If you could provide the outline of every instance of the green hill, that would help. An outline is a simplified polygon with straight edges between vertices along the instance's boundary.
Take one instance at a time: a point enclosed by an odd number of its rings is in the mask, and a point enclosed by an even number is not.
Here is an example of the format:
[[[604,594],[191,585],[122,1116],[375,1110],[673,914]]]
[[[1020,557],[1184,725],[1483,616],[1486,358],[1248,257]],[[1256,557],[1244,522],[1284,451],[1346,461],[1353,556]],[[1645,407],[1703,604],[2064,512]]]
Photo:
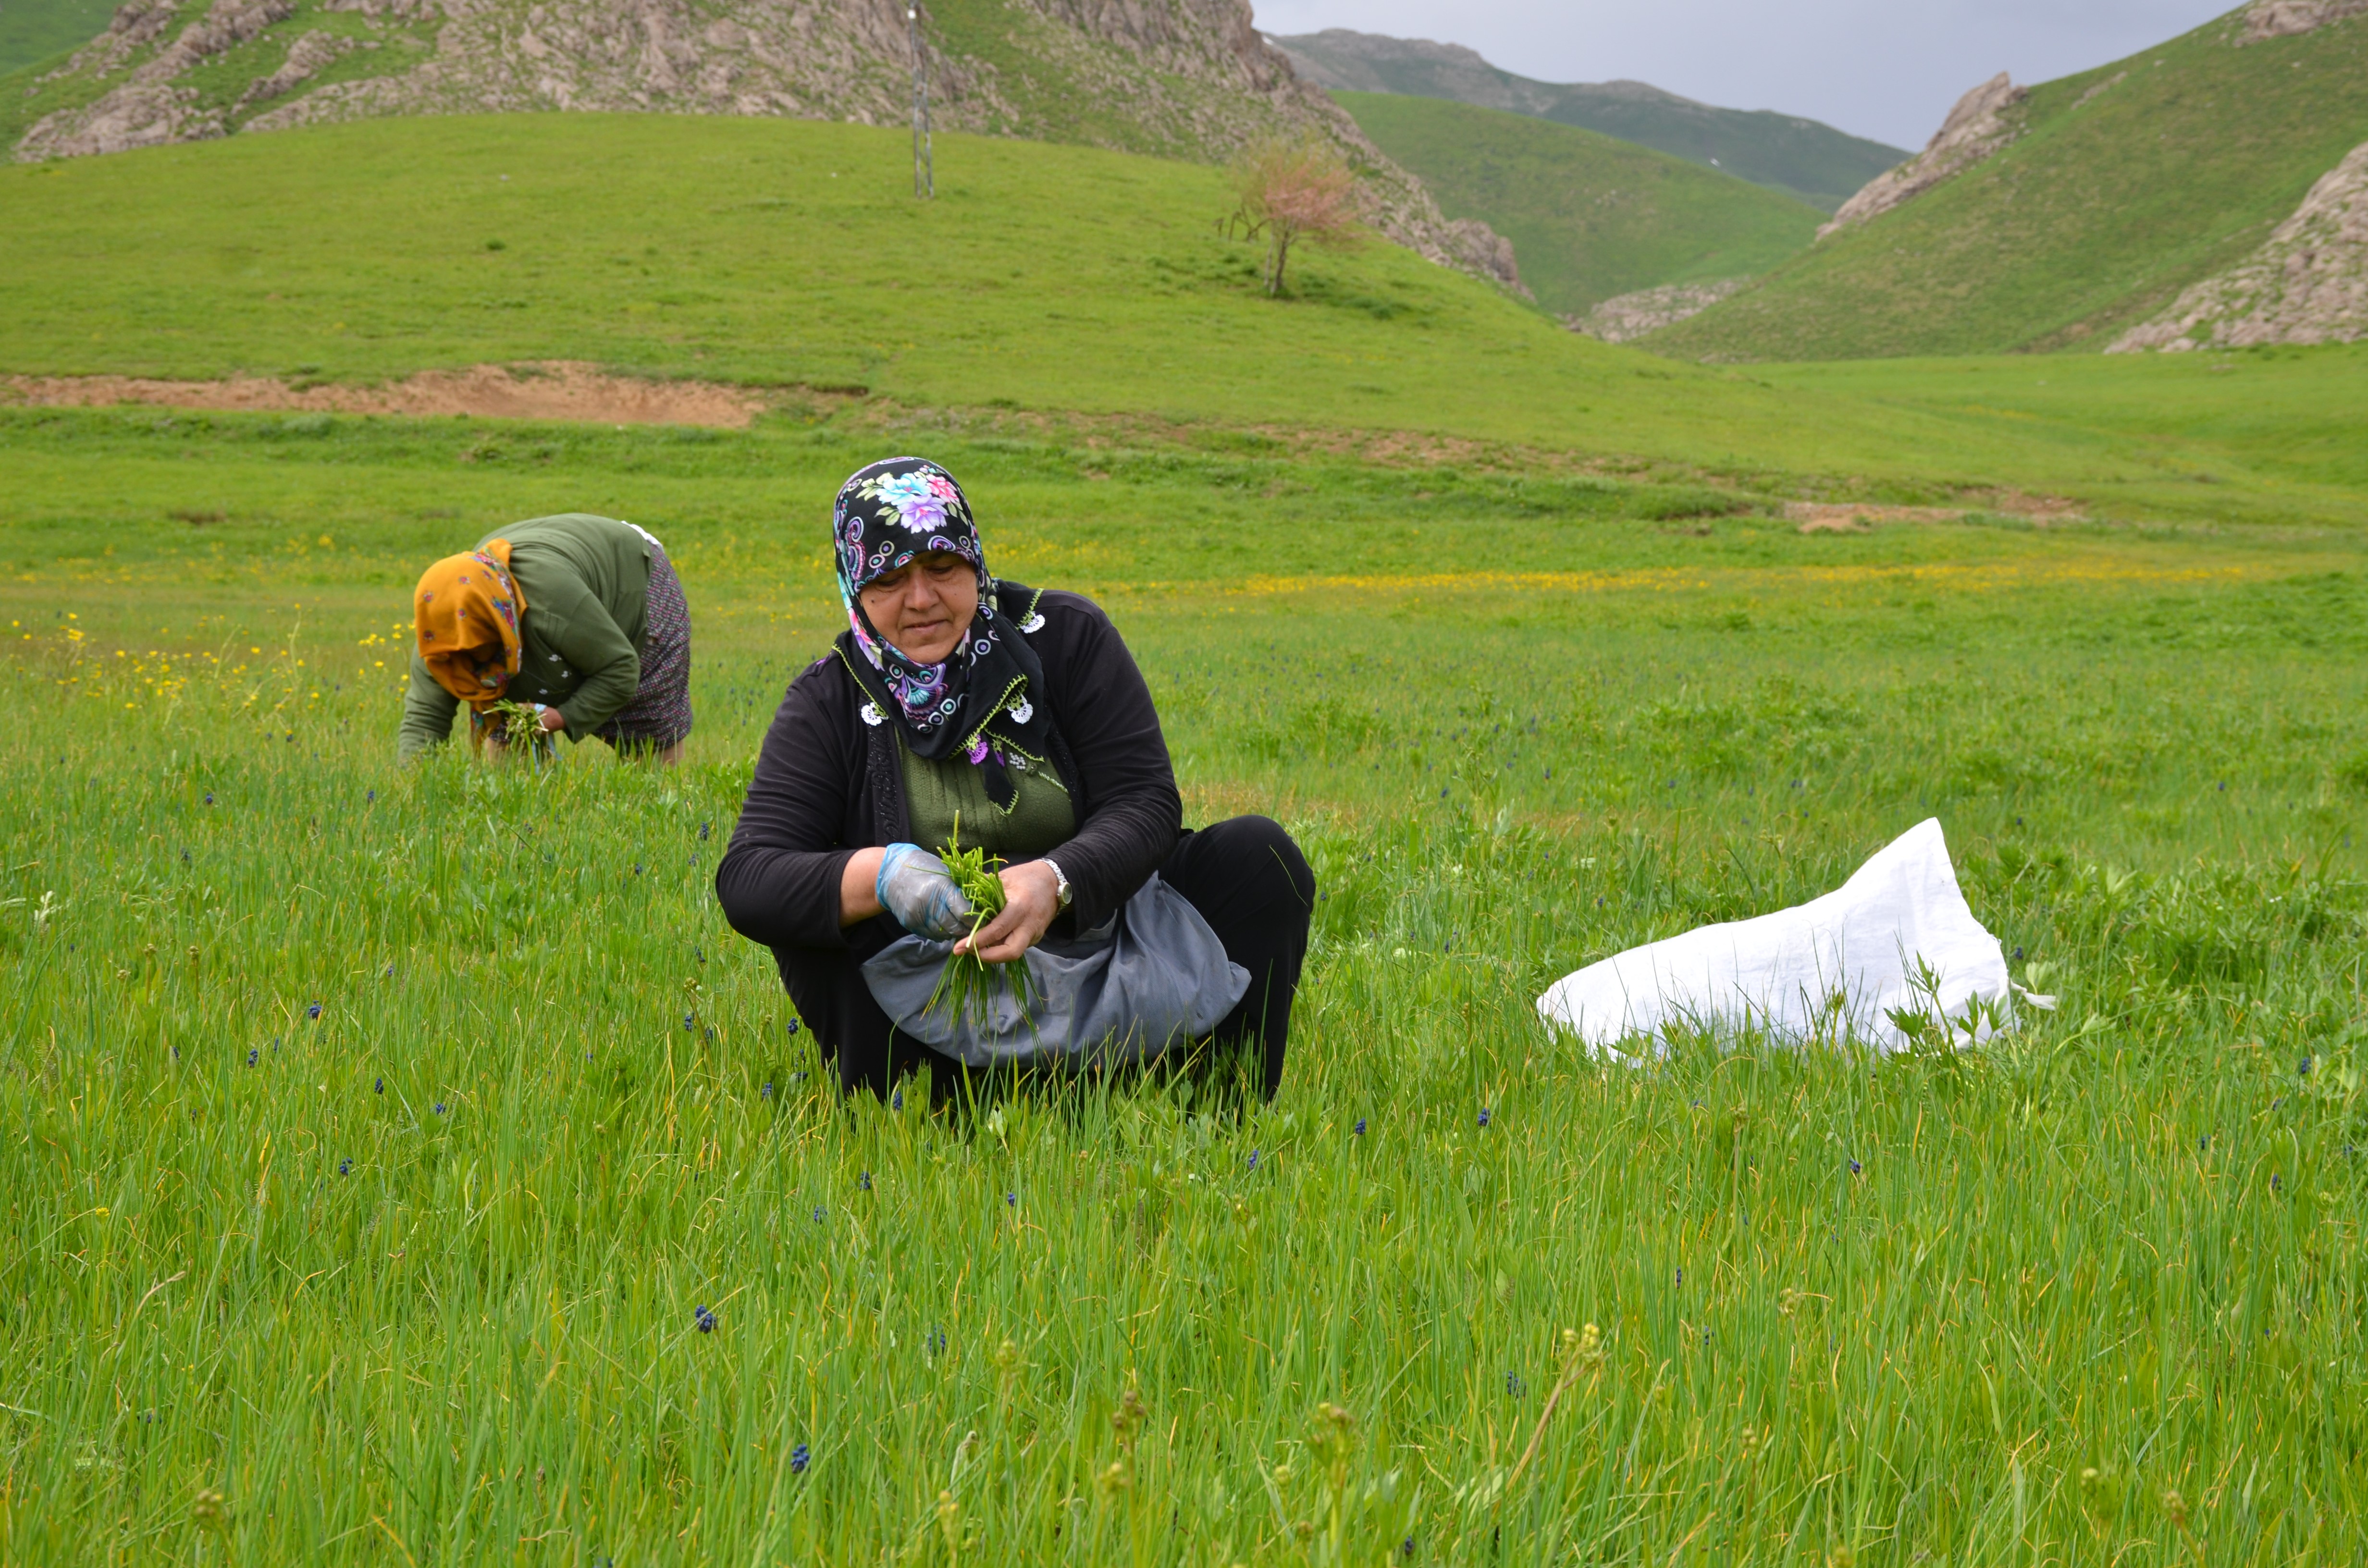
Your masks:
[[[1572,85],[1543,111],[1543,118],[1648,146],[1733,173],[1745,179],[1782,191],[1829,213],[1875,172],[1897,161],[1899,149],[1849,134],[1813,119],[1768,110],[1736,110],[1699,104],[1669,95],[1623,93],[1629,83]]]
[[[1478,217],[1514,242],[1523,278],[1542,305],[1561,314],[1579,314],[1609,297],[1665,283],[1736,278],[1762,273],[1809,244],[1821,217],[1817,210],[1788,196],[1631,142],[1521,115],[1429,97],[1366,93],[1334,94],[1388,157],[1421,176],[1450,218]]]
[[[1218,232],[1231,201],[1222,169],[1099,150],[962,134],[939,138],[939,199],[914,201],[904,131],[809,120],[588,113],[372,120],[1,169],[0,400],[14,375],[258,376],[360,384],[439,368],[575,359],[638,374],[777,387],[783,418],[868,393],[863,417],[898,427],[1058,429],[1092,442],[1180,429],[1220,450],[1364,449],[1468,454],[1497,466],[1507,505],[1521,509],[1528,473],[1710,477],[1725,489],[1683,503],[1720,510],[1804,494],[1939,502],[1997,488],[2072,495],[2108,516],[2341,520],[2361,515],[2352,449],[2368,349],[2327,349],[2234,377],[2196,357],[2097,358],[2089,390],[2068,405],[2013,373],[1946,366],[1859,386],[1686,364],[1583,338],[1482,282],[1380,242],[1295,261],[1289,298],[1261,296],[1255,244]]]
[[[0,0],[0,76],[74,50],[106,28],[114,7],[104,0]]]
[[[1793,359],[2101,347],[2196,281],[2248,256],[2295,207],[2315,181],[2368,135],[2368,16],[2356,15],[2300,35],[2246,40],[2241,14],[2232,14],[2140,55],[2033,88],[2019,108],[2022,132],[1999,152],[1868,223],[1836,233],[1751,290],[1645,340],[1669,355],[1720,359]]]
[[[1343,112],[1249,27],[1246,0],[1167,0],[1145,15],[1100,9],[1050,13],[1026,0],[934,0],[913,35],[893,7],[784,6],[780,0],[241,0],[186,7],[158,0],[130,6],[61,68],[0,77],[0,145],[14,161],[40,162],[370,118],[552,111],[786,117],[893,127],[911,123],[915,35],[924,51],[933,126],[1223,164],[1247,144],[1272,137],[1330,139],[1358,175],[1373,228],[1424,256],[1520,290],[1510,248],[1480,223],[1448,223],[1420,183],[1377,153]]]
[[[572,114],[380,119],[0,168],[0,218],[11,265],[0,270],[0,373],[272,374],[359,381],[483,362],[585,359],[643,374],[867,389],[905,402],[1410,428],[1596,449],[1700,455],[1706,420],[1720,449],[1790,467],[1815,452],[1855,470],[1884,466],[1912,436],[1839,401],[1825,403],[1586,340],[1485,284],[1382,243],[1294,261],[1292,299],[1262,300],[1253,278],[1260,246],[1217,232],[1233,201],[1223,169],[1095,149],[949,133],[938,138],[938,200],[914,200],[905,131],[807,120]]]
[[[1847,133],[1813,119],[1765,110],[1737,110],[1705,105],[1634,80],[1568,85],[1542,82],[1500,70],[1466,47],[1338,29],[1272,39],[1307,79],[1334,91],[1378,92],[1444,99],[1530,115],[1634,142],[1788,193],[1829,214],[1865,182],[1907,156],[1906,151]]]

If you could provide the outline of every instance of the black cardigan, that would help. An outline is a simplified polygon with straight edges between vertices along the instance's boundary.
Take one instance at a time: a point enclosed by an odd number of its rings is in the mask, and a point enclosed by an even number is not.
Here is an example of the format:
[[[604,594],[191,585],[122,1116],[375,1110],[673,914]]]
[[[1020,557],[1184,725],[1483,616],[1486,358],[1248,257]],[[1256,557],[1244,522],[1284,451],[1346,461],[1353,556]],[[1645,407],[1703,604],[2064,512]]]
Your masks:
[[[869,724],[860,713],[867,699],[835,651],[814,663],[792,682],[763,744],[737,824],[716,874],[716,892],[730,925],[745,937],[774,948],[873,949],[904,933],[886,915],[848,928],[838,923],[843,867],[858,848],[909,840],[900,749],[890,723]],[[1077,595],[1046,591],[1036,603],[1045,623],[1027,639],[1042,664],[1054,739],[1051,755],[1081,824],[1073,838],[1051,853],[1072,885],[1074,926],[1089,929],[1124,904],[1173,850],[1181,832],[1181,800],[1149,690],[1116,630],[1098,605]]]

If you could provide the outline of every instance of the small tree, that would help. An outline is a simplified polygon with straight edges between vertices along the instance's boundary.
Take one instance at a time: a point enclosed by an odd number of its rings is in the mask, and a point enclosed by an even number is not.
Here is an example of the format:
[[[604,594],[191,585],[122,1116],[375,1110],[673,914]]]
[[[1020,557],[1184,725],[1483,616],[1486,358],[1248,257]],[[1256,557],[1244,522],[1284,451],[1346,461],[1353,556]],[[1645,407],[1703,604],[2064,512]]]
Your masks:
[[[1289,253],[1301,240],[1324,245],[1353,243],[1358,221],[1356,177],[1336,147],[1325,142],[1310,139],[1294,142],[1270,141],[1252,145],[1235,165],[1238,205],[1226,225],[1250,239],[1264,238],[1268,248],[1261,279],[1269,297],[1281,293]]]

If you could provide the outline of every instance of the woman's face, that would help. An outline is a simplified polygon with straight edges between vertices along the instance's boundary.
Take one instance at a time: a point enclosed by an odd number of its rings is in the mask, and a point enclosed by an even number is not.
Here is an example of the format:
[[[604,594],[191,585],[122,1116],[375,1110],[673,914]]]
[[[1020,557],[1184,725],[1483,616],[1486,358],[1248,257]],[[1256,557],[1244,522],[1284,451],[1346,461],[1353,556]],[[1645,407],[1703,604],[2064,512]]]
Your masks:
[[[975,569],[961,556],[949,551],[934,551],[883,575],[859,591],[859,600],[872,627],[905,657],[920,665],[945,661],[960,643],[978,608],[978,585]]]

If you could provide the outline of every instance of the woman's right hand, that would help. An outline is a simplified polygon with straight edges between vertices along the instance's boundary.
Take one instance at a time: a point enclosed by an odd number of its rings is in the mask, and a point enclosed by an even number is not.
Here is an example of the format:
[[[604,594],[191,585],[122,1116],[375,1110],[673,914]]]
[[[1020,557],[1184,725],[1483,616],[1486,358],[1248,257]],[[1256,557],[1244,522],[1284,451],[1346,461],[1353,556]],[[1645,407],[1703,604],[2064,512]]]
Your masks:
[[[908,932],[939,940],[951,940],[968,933],[973,909],[939,857],[913,844],[894,844],[882,850],[874,888],[878,903]]]

